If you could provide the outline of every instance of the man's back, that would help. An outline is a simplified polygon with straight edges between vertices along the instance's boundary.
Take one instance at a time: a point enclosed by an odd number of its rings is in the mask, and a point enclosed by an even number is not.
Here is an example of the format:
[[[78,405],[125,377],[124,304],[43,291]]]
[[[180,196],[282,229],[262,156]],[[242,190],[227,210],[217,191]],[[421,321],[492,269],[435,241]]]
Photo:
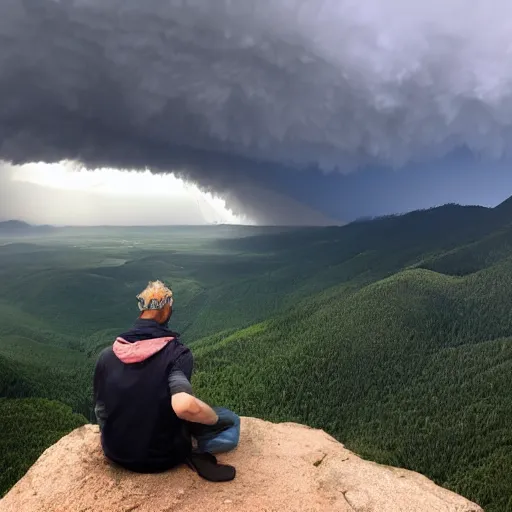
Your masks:
[[[235,426],[231,415],[219,416],[210,406],[193,396],[190,382],[193,369],[193,358],[189,349],[180,343],[178,334],[168,329],[168,324],[172,314],[173,292],[160,281],[150,281],[147,286],[137,297],[140,316],[131,329],[118,337],[112,347],[104,350],[98,358],[94,376],[94,395],[96,416],[100,425],[103,450],[108,458],[133,471],[144,472],[162,471],[184,462],[197,471],[202,477],[212,481],[226,481],[234,479],[236,471],[232,466],[218,464],[213,454],[192,452],[191,430],[197,430],[202,425],[209,427],[209,432],[201,431],[204,437],[210,439],[228,428]]]
[[[121,360],[111,347],[106,348],[100,355],[96,367],[94,379],[94,391],[96,403],[102,418],[102,443],[105,454],[112,460],[130,469],[137,471],[155,471],[164,470],[182,462],[191,450],[191,443],[181,420],[177,417],[172,408],[168,382],[168,376],[176,360],[189,349],[172,339],[157,352],[142,360],[128,363]]]

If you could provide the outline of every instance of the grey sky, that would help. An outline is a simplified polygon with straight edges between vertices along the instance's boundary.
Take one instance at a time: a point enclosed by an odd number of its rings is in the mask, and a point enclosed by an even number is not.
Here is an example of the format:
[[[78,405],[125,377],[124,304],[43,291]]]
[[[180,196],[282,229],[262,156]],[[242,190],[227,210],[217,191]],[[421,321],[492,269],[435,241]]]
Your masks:
[[[272,172],[299,173],[308,166],[347,173],[368,165],[396,166],[438,158],[461,146],[490,160],[509,156],[512,145],[512,68],[507,65],[512,47],[512,3],[506,0],[433,0],[418,3],[407,0],[316,0],[218,0],[1,0],[0,13],[0,158],[17,162],[79,159],[89,166],[140,168],[148,166],[154,171],[176,171],[227,196],[233,206],[258,213],[276,207],[274,194],[253,194],[254,190],[272,190]]]

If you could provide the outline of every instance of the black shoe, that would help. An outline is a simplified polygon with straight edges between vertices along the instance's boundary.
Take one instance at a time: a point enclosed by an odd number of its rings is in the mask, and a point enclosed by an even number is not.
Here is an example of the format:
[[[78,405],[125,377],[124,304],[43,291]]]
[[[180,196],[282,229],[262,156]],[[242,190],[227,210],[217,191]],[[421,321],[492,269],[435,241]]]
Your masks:
[[[232,466],[228,465],[218,464],[215,456],[209,453],[192,453],[186,460],[187,465],[198,473],[203,479],[213,482],[222,482],[234,480],[236,473],[236,469]]]

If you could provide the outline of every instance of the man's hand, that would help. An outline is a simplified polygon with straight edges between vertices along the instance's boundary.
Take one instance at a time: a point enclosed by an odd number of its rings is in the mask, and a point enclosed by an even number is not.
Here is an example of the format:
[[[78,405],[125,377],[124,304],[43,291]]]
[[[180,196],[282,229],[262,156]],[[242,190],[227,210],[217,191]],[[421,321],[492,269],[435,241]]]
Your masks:
[[[208,426],[207,432],[213,436],[214,436],[227,429],[233,426],[234,422],[231,416],[225,414],[223,408],[218,408],[212,408],[217,415],[218,419],[216,423],[209,427]]]
[[[211,425],[199,424],[198,423],[190,424],[190,429],[193,436],[204,441],[208,439],[214,438],[224,431],[233,426],[235,423],[231,413],[222,407],[214,407],[213,410],[217,413],[218,419],[216,423]]]
[[[219,419],[215,411],[210,406],[191,395],[183,392],[172,395],[171,402],[173,410],[180,419],[191,422],[200,423],[206,425],[216,425]]]

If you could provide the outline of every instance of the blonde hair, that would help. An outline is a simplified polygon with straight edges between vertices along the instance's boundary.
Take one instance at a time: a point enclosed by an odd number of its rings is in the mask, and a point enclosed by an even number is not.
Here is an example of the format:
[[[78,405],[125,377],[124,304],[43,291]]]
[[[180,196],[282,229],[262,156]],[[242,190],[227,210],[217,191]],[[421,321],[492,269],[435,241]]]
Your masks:
[[[158,310],[163,308],[167,304],[173,305],[173,291],[160,280],[155,281],[150,281],[145,289],[139,294],[137,296],[139,310],[143,311],[148,310]]]

